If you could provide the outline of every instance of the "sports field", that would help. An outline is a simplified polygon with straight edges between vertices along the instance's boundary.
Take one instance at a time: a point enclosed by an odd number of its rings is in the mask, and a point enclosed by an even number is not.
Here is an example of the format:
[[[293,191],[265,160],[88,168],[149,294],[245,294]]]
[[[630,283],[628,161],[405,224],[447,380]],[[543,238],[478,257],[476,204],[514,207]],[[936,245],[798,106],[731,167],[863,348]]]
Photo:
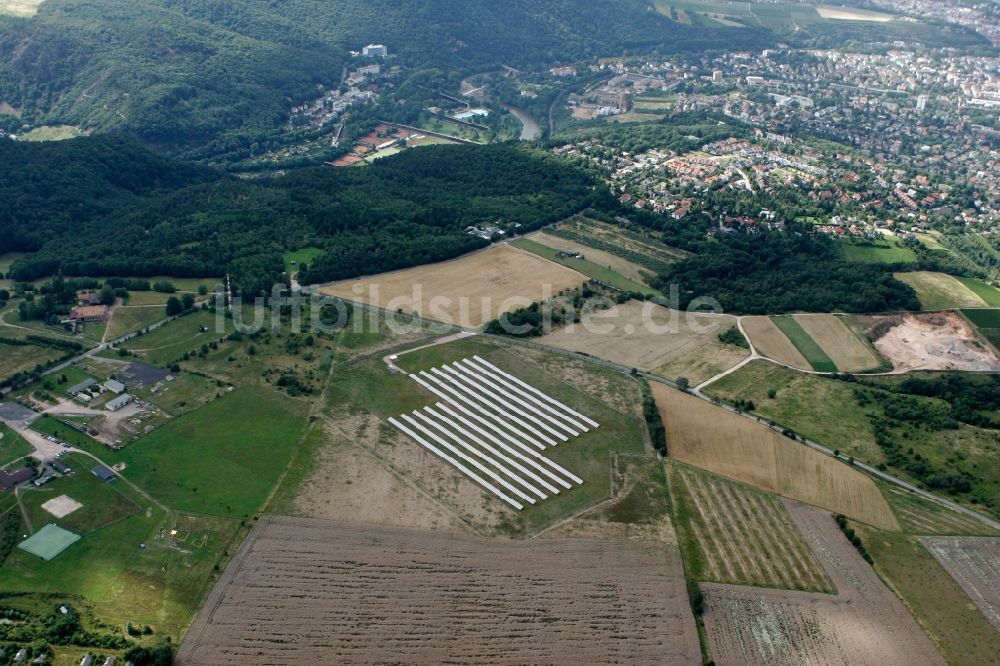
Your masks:
[[[50,561],[80,539],[80,536],[61,528],[51,523],[46,525],[27,539],[18,544],[19,548],[46,561]]]
[[[426,318],[471,328],[479,327],[500,315],[582,284],[586,279],[582,274],[525,251],[506,245],[498,245],[454,260],[335,284],[321,289],[324,294],[367,303],[393,311],[415,312]]]
[[[1000,298],[1000,292],[984,283],[966,282],[954,276],[943,273],[926,271],[894,273],[896,278],[910,285],[916,292],[922,308],[926,310],[953,308],[967,308],[987,307],[991,304],[986,299],[995,302]],[[969,285],[974,284],[975,288]]]
[[[667,431],[669,456],[679,461],[773,492],[850,516],[860,521],[886,529],[899,530],[898,522],[878,488],[870,478],[846,464],[793,441],[771,429],[705,401],[657,383],[651,386]]]

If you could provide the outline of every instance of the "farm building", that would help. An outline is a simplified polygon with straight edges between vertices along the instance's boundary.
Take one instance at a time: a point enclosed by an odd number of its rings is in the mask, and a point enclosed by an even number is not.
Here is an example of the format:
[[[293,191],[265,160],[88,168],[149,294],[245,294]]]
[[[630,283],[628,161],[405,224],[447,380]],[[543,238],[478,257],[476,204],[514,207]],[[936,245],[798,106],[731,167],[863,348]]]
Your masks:
[[[13,488],[19,484],[28,481],[34,476],[34,471],[30,468],[24,467],[13,471],[7,470],[0,470],[0,492],[4,492]]]
[[[108,379],[104,384],[104,388],[111,392],[116,394],[120,394],[125,391],[126,387],[122,382],[112,379]]]
[[[89,652],[80,660],[80,666],[93,666],[94,658]]]
[[[88,389],[94,386],[98,383],[96,379],[92,378],[85,379],[79,383],[74,385],[67,390],[67,393],[71,396],[76,396],[83,391]]]
[[[97,477],[103,481],[109,481],[115,479],[115,474],[110,469],[103,465],[97,465],[92,469],[92,473]]]
[[[110,411],[117,411],[134,401],[133,398],[130,394],[126,393],[110,400],[105,404],[105,408]]]
[[[72,468],[65,463],[60,460],[53,460],[50,464],[52,468],[61,474],[68,474],[72,472]]]
[[[107,305],[88,305],[84,306],[79,306],[75,307],[71,310],[69,319],[78,323],[103,322],[108,320],[109,311]]]

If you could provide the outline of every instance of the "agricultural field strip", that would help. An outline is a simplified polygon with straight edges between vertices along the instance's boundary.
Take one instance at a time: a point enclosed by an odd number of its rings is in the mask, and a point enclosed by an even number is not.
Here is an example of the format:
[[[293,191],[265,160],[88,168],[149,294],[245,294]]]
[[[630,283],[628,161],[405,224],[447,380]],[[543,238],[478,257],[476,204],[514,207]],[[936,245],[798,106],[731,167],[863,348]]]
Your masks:
[[[466,359],[444,367],[446,373],[437,368],[408,375],[420,385],[451,405],[440,403],[388,420],[391,424],[458,469],[465,475],[516,509],[524,509],[521,500],[530,504],[549,498],[545,492],[523,477],[529,478],[550,493],[558,494],[559,490],[539,475],[544,475],[568,489],[573,487],[566,479],[581,485],[583,480],[531,449],[528,444],[544,449],[538,438],[554,447],[557,443],[523,421],[529,420],[565,442],[570,440],[558,428],[575,437],[590,429],[577,419],[585,419],[592,428],[597,423],[506,373],[502,374],[534,393],[529,393],[500,376],[502,371],[476,356],[477,363]],[[465,465],[464,461],[520,500],[514,499]],[[520,452],[487,431],[486,427],[518,447]],[[500,424],[527,442],[522,442],[495,424]],[[542,460],[564,476],[559,476],[543,464]],[[515,421],[517,428],[502,417]],[[538,439],[525,435],[525,429]]]
[[[920,542],[958,584],[992,625],[1000,632],[1000,538],[992,537],[918,537]]]
[[[842,535],[828,512],[789,500],[782,501],[793,525],[827,572],[837,592],[833,594],[781,590],[710,583],[703,584],[706,604],[705,619],[712,655],[718,664],[758,664],[762,665],[814,663],[835,664],[875,663],[890,664],[945,664],[943,659],[903,605]]]

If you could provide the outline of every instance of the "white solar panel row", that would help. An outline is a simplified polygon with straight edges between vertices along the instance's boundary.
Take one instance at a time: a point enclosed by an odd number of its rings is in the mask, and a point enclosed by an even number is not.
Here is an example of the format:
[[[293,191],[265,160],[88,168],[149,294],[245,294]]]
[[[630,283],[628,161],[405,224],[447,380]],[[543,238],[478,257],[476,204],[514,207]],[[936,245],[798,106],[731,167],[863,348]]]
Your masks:
[[[597,423],[480,358],[476,357],[409,376],[444,402],[388,421],[495,495],[518,510],[523,509],[522,501],[531,505],[561,491],[557,486],[567,489],[584,482],[581,478],[541,455],[538,451],[597,427]]]

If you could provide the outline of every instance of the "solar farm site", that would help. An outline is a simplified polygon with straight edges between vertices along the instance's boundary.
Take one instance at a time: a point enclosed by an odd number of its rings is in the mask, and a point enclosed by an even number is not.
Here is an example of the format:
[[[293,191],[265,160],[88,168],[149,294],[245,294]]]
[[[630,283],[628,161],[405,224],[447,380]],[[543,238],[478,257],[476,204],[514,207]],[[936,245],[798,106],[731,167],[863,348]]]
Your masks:
[[[544,456],[542,452],[598,427],[597,422],[478,356],[408,375],[421,387],[441,400],[434,405],[387,419],[391,424],[517,511],[583,483],[583,479]]]

